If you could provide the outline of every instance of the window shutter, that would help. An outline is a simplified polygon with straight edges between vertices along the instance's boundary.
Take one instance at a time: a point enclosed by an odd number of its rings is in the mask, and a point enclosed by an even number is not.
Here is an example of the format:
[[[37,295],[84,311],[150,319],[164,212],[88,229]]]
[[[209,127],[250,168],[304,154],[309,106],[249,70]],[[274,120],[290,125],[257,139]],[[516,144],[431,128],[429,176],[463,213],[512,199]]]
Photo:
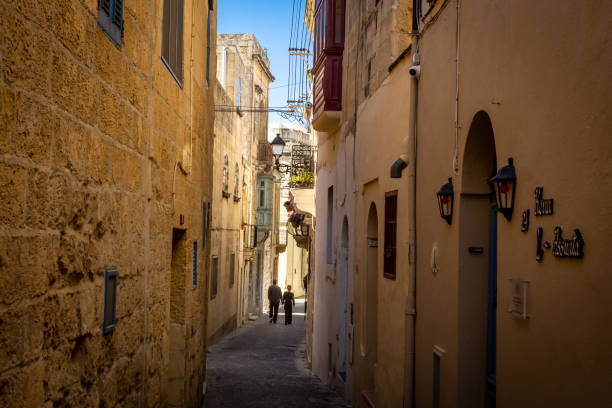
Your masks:
[[[123,0],[115,0],[115,4],[113,16],[113,22],[117,27],[122,28],[123,24]]]
[[[98,0],[98,24],[100,28],[101,28],[103,32],[107,33],[110,25],[111,4],[111,0]]]
[[[176,32],[177,39],[176,43],[178,48],[176,52],[177,64],[177,77],[182,84],[183,78],[183,7],[183,0],[177,0],[177,14],[178,18],[177,27],[177,34]]]
[[[99,0],[99,8],[100,8],[105,11],[106,15],[110,15],[111,4],[111,0]]]
[[[101,29],[118,48],[121,48],[122,44],[123,30],[123,0],[98,0],[98,25]]]

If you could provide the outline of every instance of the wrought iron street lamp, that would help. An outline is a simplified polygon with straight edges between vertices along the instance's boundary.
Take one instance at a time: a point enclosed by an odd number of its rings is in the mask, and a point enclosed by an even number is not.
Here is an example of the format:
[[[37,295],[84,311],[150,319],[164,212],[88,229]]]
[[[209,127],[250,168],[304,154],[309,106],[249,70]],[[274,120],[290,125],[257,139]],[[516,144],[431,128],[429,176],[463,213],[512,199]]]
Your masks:
[[[437,193],[438,204],[441,217],[450,225],[452,220],[453,207],[454,195],[454,191],[452,182],[452,178],[448,178],[448,183],[442,185],[440,189]]]
[[[272,151],[277,163],[283,153],[285,142],[280,136],[278,133],[272,142],[271,141]]]
[[[493,184],[497,207],[498,211],[503,214],[505,218],[510,222],[514,206],[514,201],[516,186],[516,181],[517,179],[514,165],[513,164],[513,158],[508,158],[508,165],[500,168],[495,176],[493,176],[488,182]]]
[[[275,158],[275,169],[282,173],[288,173],[290,170],[290,166],[280,163],[279,160],[282,155],[284,150],[285,142],[278,133],[271,143],[272,151],[273,155]]]

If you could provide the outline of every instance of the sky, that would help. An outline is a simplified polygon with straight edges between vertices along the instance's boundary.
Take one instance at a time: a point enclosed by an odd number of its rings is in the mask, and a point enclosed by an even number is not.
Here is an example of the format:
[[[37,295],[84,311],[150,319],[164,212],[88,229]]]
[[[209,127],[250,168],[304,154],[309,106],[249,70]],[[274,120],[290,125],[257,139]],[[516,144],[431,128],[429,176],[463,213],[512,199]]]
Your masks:
[[[218,33],[253,33],[262,47],[267,48],[271,66],[271,71],[276,80],[270,84],[269,107],[282,107],[287,105],[288,62],[288,53],[293,1],[289,0],[218,0]],[[275,113],[270,113],[268,122],[287,122],[287,120]]]

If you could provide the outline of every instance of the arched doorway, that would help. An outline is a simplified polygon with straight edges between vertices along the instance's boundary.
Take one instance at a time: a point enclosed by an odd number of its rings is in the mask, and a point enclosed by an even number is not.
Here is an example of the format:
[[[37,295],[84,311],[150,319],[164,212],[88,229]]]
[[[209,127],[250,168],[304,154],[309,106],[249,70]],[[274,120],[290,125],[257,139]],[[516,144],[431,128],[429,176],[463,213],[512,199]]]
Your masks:
[[[492,124],[487,113],[481,110],[474,116],[468,135],[463,159],[460,204],[459,311],[459,407],[494,407],[496,379],[495,374],[497,267],[497,218],[495,204],[491,189],[487,181],[496,171],[496,151]]]
[[[362,343],[362,355],[365,350],[365,361],[367,377],[365,386],[367,391],[374,392],[375,388],[375,367],[377,360],[378,313],[378,219],[376,206],[373,202],[370,207],[367,221],[366,250],[367,266],[365,282],[365,348]]]
[[[339,275],[337,279],[338,317],[338,362],[337,360],[338,374],[342,380],[346,382],[346,357],[347,335],[346,331],[347,317],[348,272],[349,240],[348,224],[348,220],[345,215],[342,226],[341,247]]]

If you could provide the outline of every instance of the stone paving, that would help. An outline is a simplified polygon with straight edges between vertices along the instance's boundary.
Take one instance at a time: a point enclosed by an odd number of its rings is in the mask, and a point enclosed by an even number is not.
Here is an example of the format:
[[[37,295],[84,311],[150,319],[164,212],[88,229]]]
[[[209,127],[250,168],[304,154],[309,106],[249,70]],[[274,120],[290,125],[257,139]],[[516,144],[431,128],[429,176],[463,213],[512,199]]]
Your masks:
[[[303,300],[297,299],[292,325],[285,325],[281,306],[277,324],[271,324],[266,316],[249,323],[225,337],[218,343],[209,348],[207,359],[207,392],[203,406],[207,408],[225,407],[229,408],[236,407],[296,408],[305,407],[330,408],[351,407],[312,374],[305,366],[304,354],[305,328]]]

